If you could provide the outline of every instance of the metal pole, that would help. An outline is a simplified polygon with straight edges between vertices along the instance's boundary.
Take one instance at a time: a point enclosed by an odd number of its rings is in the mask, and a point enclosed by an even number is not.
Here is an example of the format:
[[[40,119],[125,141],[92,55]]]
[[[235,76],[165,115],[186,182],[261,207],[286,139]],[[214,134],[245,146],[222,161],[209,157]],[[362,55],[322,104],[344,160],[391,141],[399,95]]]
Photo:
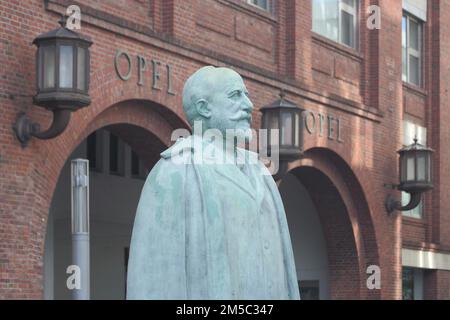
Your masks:
[[[72,211],[71,215],[72,221],[72,261],[73,265],[78,266],[80,271],[80,286],[72,290],[73,300],[90,300],[90,256],[89,233],[89,164],[88,160],[82,159],[74,159],[72,162]]]
[[[73,289],[72,292],[74,300],[90,300],[90,289],[89,291],[90,281],[89,272],[90,272],[89,249],[89,234],[83,234],[72,234],[72,254],[73,264],[79,266],[80,270],[80,289]]]

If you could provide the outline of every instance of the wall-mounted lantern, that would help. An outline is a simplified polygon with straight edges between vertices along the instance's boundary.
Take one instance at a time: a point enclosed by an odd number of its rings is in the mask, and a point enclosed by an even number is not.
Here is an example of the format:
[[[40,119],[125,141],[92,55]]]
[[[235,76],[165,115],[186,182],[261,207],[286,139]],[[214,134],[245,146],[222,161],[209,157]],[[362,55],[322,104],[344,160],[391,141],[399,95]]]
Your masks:
[[[40,35],[32,42],[37,46],[36,61],[37,94],[33,98],[33,103],[53,112],[53,122],[47,130],[41,132],[39,124],[34,122],[25,113],[20,113],[13,128],[19,140],[24,148],[32,136],[41,139],[51,139],[62,133],[69,123],[71,112],[87,106],[91,103],[89,95],[90,65],[90,55],[89,48],[92,44],[91,39],[67,28],[64,16],[59,22],[62,27]]]
[[[396,210],[403,211],[411,210],[418,206],[421,200],[422,193],[432,189],[433,188],[432,177],[432,158],[433,150],[418,143],[417,139],[414,139],[414,143],[398,151],[400,157],[399,161],[400,179],[400,184],[394,187],[400,190],[408,193],[411,195],[409,203],[403,207],[400,201],[395,200],[392,195],[388,195],[385,202],[385,206],[388,213],[391,213]]]
[[[281,90],[280,98],[269,105],[265,106],[260,109],[262,113],[262,122],[261,129],[267,129],[267,154],[272,157],[274,156],[274,150],[279,150],[279,162],[280,164],[278,172],[273,177],[277,180],[286,173],[288,162],[295,160],[301,157],[303,153],[303,131],[304,123],[302,114],[304,110],[285,98],[285,94]],[[271,134],[275,130],[279,134]]]

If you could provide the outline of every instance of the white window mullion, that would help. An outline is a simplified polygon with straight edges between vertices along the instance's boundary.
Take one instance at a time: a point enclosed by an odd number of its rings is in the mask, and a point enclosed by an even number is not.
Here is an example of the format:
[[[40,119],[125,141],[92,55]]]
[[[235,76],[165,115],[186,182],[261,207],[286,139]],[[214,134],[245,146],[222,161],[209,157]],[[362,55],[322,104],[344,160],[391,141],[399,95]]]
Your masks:
[[[406,24],[406,31],[407,29],[406,36],[406,47],[407,65],[407,80],[409,83],[410,79],[410,20],[408,15],[406,18],[407,19]]]

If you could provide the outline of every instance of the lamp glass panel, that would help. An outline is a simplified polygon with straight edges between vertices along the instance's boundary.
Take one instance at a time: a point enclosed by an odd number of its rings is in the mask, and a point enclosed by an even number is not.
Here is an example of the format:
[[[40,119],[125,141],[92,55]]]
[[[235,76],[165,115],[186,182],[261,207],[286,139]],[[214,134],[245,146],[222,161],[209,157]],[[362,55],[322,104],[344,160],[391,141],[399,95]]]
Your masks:
[[[43,88],[53,88],[55,85],[55,48],[52,46],[45,46],[47,47],[42,47],[43,53],[43,67],[44,75],[43,84]]]
[[[401,155],[399,163],[400,177],[400,181],[402,182],[406,181],[406,157],[402,156]]]
[[[77,88],[80,90],[86,90],[86,50],[83,48],[78,47],[77,50]]]
[[[276,111],[268,111],[269,121],[269,128],[272,129],[279,129],[279,123],[278,112]]]
[[[292,125],[292,113],[287,111],[283,111],[285,112],[281,112],[281,144],[284,145],[292,145],[293,130]]]
[[[269,111],[269,123],[270,135],[269,142],[270,140],[270,145],[279,145],[279,134],[278,130],[279,130],[279,119],[278,112],[274,111]],[[273,134],[276,132],[278,132],[275,136]]]
[[[73,88],[73,46],[62,45],[60,48],[60,55],[59,78],[59,88]]]
[[[259,149],[261,153],[261,150],[265,150],[265,151],[267,155],[267,149],[270,142],[268,132],[269,134],[268,122],[269,118],[268,120],[267,114],[263,114],[262,119],[262,123],[261,128],[259,132],[260,136],[260,142]]]
[[[38,67],[37,74],[37,81],[38,89],[40,89],[43,87],[42,80],[42,74],[43,56],[42,58],[43,53],[43,49],[42,48],[37,51],[37,69]]]
[[[406,154],[406,179],[407,181],[411,181],[415,180],[415,162],[414,155],[412,155],[408,154],[407,156]]]
[[[296,113],[295,116],[295,146],[298,147],[299,147],[300,139],[300,117],[298,113]]]
[[[423,181],[426,180],[426,155],[424,152],[420,152],[417,156],[417,171],[418,175],[417,180]]]

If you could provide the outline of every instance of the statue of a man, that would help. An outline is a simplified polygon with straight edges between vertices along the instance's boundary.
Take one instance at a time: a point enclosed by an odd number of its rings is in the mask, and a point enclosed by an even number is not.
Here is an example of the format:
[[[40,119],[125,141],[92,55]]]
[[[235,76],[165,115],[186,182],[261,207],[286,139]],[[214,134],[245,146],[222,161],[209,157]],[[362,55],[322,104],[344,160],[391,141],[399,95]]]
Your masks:
[[[276,184],[261,162],[239,161],[248,158],[252,153],[236,146],[234,142],[239,135],[249,130],[253,105],[248,96],[248,92],[240,75],[231,69],[208,66],[198,70],[187,80],[183,92],[183,106],[187,119],[193,127],[201,123],[202,133],[194,132],[191,136],[177,141],[173,146],[162,153],[160,160],[151,171],[142,191],[134,224],[128,268],[127,299],[300,299],[291,242],[283,204]],[[213,128],[218,135],[205,134]],[[225,155],[228,161],[223,161]]]

